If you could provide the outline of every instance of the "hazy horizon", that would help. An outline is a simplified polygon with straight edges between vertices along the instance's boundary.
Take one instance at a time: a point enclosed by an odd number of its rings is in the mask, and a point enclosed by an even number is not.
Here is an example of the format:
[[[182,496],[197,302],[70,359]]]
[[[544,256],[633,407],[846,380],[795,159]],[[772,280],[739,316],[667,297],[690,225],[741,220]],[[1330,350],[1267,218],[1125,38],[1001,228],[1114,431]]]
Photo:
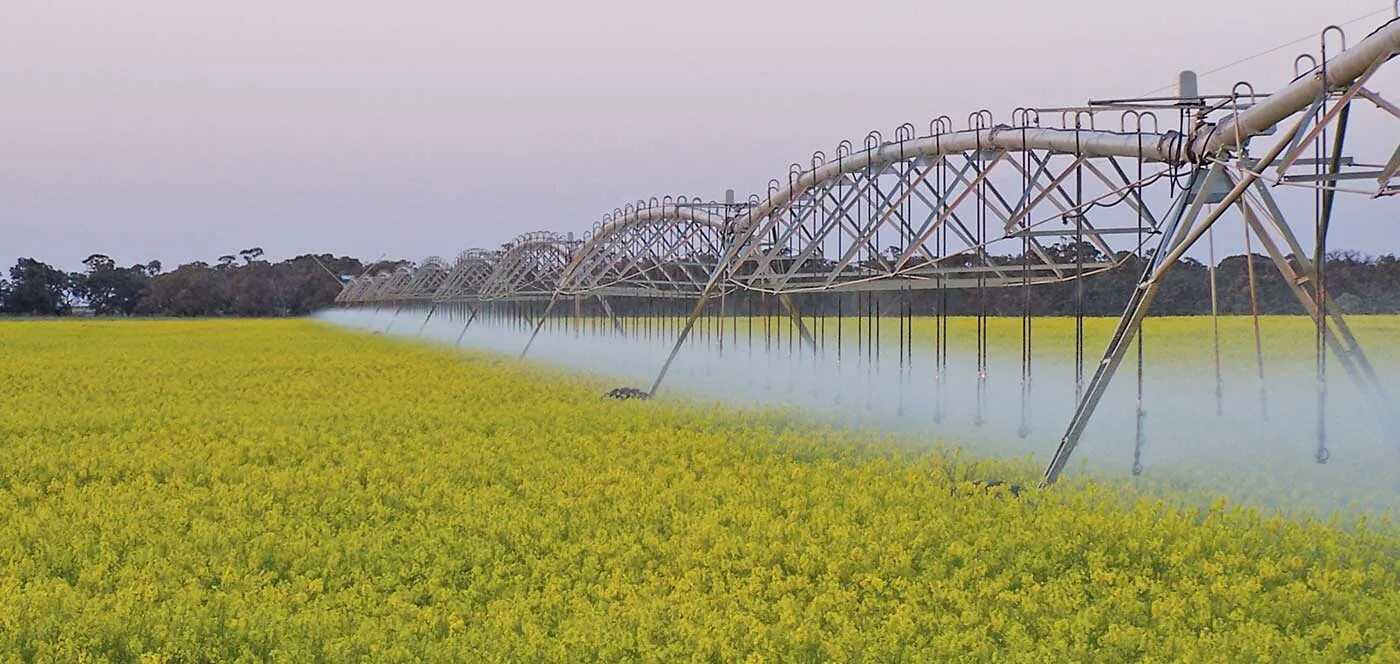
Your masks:
[[[878,130],[989,107],[1002,122],[1014,106],[1082,103],[1088,98],[1139,95],[1171,84],[1178,69],[1209,70],[1372,11],[1382,13],[1347,27],[1352,43],[1389,18],[1390,3],[1350,0],[1327,3],[1187,0],[1169,11],[1091,0],[1064,7],[995,0],[944,7],[910,1],[855,3],[720,0],[702,5],[607,0],[588,4],[491,1],[464,6],[420,0],[404,2],[192,3],[140,0],[117,4],[19,0],[0,10],[0,70],[7,121],[0,130],[4,268],[26,255],[75,271],[90,253],[106,253],[124,265],[159,258],[167,268],[259,245],[273,261],[308,252],[410,259],[502,244],[521,232],[543,229],[582,233],[604,213],[629,201],[670,194],[718,198],[730,187],[743,198],[812,153]],[[1394,202],[1341,200],[1330,246],[1373,254],[1400,252]],[[1290,78],[1293,55],[1317,47],[1309,41],[1202,78],[1204,91],[1225,92],[1236,79],[1252,80],[1265,91]],[[1400,67],[1391,66],[1373,84],[1383,92],[1400,79]],[[1240,251],[1225,239],[1221,253]]]

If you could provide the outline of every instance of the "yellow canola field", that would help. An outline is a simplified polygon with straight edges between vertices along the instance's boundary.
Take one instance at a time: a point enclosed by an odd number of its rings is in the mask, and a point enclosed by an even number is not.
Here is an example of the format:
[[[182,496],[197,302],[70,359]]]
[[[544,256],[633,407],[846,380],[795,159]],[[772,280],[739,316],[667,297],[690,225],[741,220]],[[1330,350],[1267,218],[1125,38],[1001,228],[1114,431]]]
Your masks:
[[[605,384],[481,355],[460,355],[302,321],[10,322],[0,329],[0,661],[987,661],[1400,661],[1400,531],[1392,524],[1298,522],[1217,503],[1204,510],[1126,496],[1120,486],[1080,484],[1010,496],[1005,487],[982,489],[967,478],[1028,481],[1037,470],[1020,462],[972,461],[907,447],[897,439],[820,430],[784,413],[737,413],[675,401],[615,402],[597,399]]]

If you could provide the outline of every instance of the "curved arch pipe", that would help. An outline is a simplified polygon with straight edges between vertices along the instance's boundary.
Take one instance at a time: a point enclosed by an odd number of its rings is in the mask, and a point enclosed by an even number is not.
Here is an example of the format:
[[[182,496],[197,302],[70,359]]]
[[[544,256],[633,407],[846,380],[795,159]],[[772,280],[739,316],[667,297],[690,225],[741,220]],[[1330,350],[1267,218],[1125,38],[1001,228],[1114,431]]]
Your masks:
[[[526,294],[537,295],[548,295],[553,293],[559,282],[563,267],[572,257],[571,242],[561,235],[546,231],[538,231],[520,235],[504,252],[481,287],[479,297],[484,300],[506,299]],[[544,287],[526,293],[520,289],[532,281],[539,283]],[[528,260],[533,255],[539,260]]]
[[[1216,127],[1205,127],[1192,138],[1189,152],[1195,162],[1202,163],[1223,152],[1237,149],[1237,135],[1245,139],[1264,133],[1298,112],[1306,109],[1326,90],[1345,88],[1361,76],[1375,64],[1389,60],[1400,50],[1400,18],[1382,25],[1360,42],[1310,70],[1285,87],[1258,101],[1248,108],[1224,119]],[[1323,72],[1327,81],[1323,85]]]
[[[722,232],[726,227],[724,218],[690,206],[671,206],[645,207],[603,224],[577,249],[568,269],[574,268],[599,244],[616,233],[639,224],[661,221],[688,221],[704,225]]]
[[[1178,164],[1186,161],[1184,136],[1176,132],[1156,133],[1147,132],[1133,133],[1088,129],[1026,128],[1001,125],[996,127],[949,132],[902,142],[885,143],[867,150],[858,150],[805,172],[795,178],[790,185],[779,188],[735,221],[734,230],[739,233],[747,232],[755,222],[787,204],[790,200],[811,188],[847,175],[863,172],[868,168],[880,168],[897,162],[936,157],[979,150],[1002,150],[1011,152],[1038,151],[1094,157],[1141,158],[1145,161]]]
[[[724,217],[693,206],[683,205],[660,205],[640,208],[604,223],[574,251],[571,259],[564,269],[558,287],[560,293],[583,294],[593,290],[593,286],[579,282],[601,266],[605,270],[611,266],[606,261],[640,258],[611,250],[613,241],[626,232],[653,225],[666,229],[680,223],[695,224],[723,237],[727,231],[728,223]],[[677,247],[672,244],[646,248],[654,254],[657,248],[668,254]],[[724,252],[724,246],[716,246],[716,259]]]

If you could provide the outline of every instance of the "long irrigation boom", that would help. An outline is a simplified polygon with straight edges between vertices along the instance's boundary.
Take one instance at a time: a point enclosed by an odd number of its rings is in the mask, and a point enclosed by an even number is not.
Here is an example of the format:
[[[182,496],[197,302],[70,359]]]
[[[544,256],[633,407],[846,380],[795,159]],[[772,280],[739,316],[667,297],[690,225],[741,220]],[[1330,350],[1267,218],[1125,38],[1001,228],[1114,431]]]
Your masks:
[[[1400,49],[1400,20],[1388,22],[1348,49],[1340,27],[1322,31],[1317,53],[1298,56],[1293,82],[1268,95],[1240,82],[1227,94],[1201,96],[1189,71],[1175,97],[1094,102],[1078,108],[1018,108],[1001,124],[987,111],[972,113],[960,129],[945,115],[920,128],[906,122],[888,136],[872,131],[859,143],[843,140],[830,155],[819,151],[746,199],[714,201],[669,196],[636,201],[606,215],[581,240],[555,232],[526,233],[497,251],[470,249],[450,263],[433,257],[413,266],[349,279],[336,301],[345,306],[459,308],[470,311],[467,326],[485,309],[526,311],[533,338],[552,318],[588,313],[608,318],[615,334],[627,333],[609,297],[660,300],[679,306],[674,345],[650,392],[654,393],[700,319],[718,303],[718,316],[743,314],[725,310],[725,297],[734,293],[774,298],[802,342],[817,345],[795,295],[1024,288],[1023,382],[1030,381],[1031,287],[1055,282],[1077,285],[1076,411],[1045,473],[1045,483],[1057,481],[1114,374],[1137,343],[1140,357],[1140,326],[1165,276],[1227,215],[1240,220],[1247,242],[1257,241],[1316,325],[1319,383],[1323,395],[1329,356],[1359,385],[1388,432],[1400,431],[1373,369],[1326,290],[1326,239],[1338,193],[1376,200],[1393,196],[1400,157],[1394,128],[1400,109],[1367,84]],[[1093,372],[1084,371],[1082,279],[1129,264],[1144,266],[1112,340]],[[1281,204],[1273,192],[1282,186],[1312,191],[1312,210]],[[985,378],[987,311],[978,310],[979,395]],[[1301,242],[1290,219],[1311,213],[1311,242]],[[1347,143],[1348,131],[1368,111],[1367,141]],[[1318,461],[1326,461],[1325,427],[1319,426]],[[1326,417],[1326,397],[1319,398],[1319,419]],[[1257,297],[1251,261],[1250,297]]]

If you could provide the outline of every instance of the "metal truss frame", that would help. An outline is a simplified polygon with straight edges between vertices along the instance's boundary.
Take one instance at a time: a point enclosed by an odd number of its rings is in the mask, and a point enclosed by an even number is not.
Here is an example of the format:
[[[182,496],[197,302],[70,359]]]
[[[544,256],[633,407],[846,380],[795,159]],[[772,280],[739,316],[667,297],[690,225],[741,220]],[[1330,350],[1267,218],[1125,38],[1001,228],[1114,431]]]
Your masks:
[[[1047,484],[1057,481],[1171,268],[1228,212],[1237,212],[1314,320],[1325,343],[1392,431],[1389,403],[1364,353],[1327,295],[1319,265],[1336,194],[1384,197],[1400,192],[1400,146],[1370,165],[1341,153],[1352,110],[1367,102],[1392,122],[1400,119],[1400,108],[1366,85],[1400,49],[1400,21],[1391,21],[1354,45],[1327,55],[1341,29],[1324,29],[1320,54],[1286,86],[1268,95],[1238,83],[1229,95],[1092,102],[1083,108],[1020,108],[1002,125],[986,110],[969,115],[961,130],[946,116],[930,121],[925,134],[909,123],[896,128],[892,141],[873,131],[858,145],[843,140],[830,159],[820,151],[741,205],[671,197],[638,201],[608,215],[582,240],[546,231],[523,234],[498,252],[465,251],[450,268],[439,261],[349,280],[336,302],[349,305],[420,300],[469,303],[469,326],[486,303],[546,301],[522,356],[560,299],[597,297],[619,332],[623,331],[605,297],[634,296],[696,301],[649,391],[654,394],[711,298],[734,291],[775,295],[805,341],[812,341],[791,296],[800,293],[1008,287],[1070,282],[1143,258],[1146,265],[1105,355],[1080,393],[1076,411],[1044,475]],[[1309,188],[1318,192],[1318,254],[1309,259],[1267,186]],[[1178,131],[1159,131],[1158,112],[1179,118]],[[1267,137],[1273,142],[1263,157],[1251,157],[1249,145]]]
[[[565,268],[556,290],[562,295],[582,295],[586,294],[693,298],[704,287],[708,277],[723,254],[727,243],[726,204],[666,198],[630,205],[596,224]]]
[[[553,296],[578,243],[565,235],[548,231],[536,231],[523,234],[508,244],[496,262],[494,268],[482,284],[478,297],[484,301],[544,299]]]

